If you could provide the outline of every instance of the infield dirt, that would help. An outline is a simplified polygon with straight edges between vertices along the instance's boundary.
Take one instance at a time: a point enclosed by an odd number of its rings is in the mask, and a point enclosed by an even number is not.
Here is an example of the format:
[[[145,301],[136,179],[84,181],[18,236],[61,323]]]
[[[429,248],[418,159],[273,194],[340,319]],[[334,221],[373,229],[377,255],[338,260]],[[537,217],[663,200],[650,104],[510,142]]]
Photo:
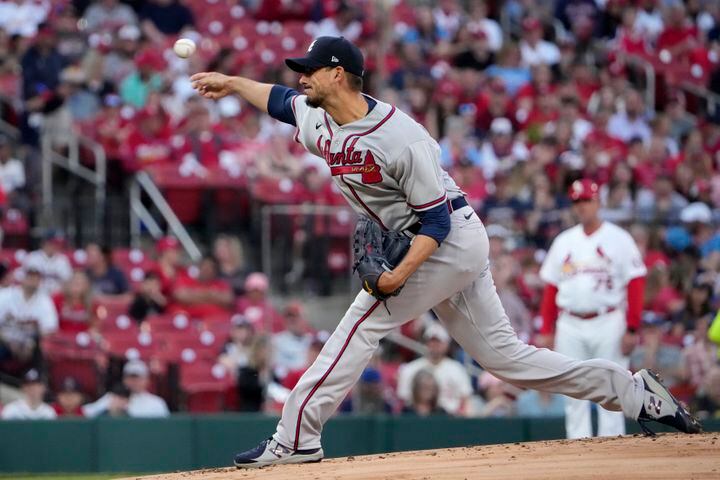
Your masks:
[[[691,480],[720,479],[720,432],[695,435],[661,434],[656,437],[632,436],[575,440],[560,440],[393,453],[330,459],[315,464],[274,466],[258,470],[238,470],[234,468],[221,468],[130,478],[148,480],[257,480],[261,479],[286,480],[482,480],[489,479],[516,480],[620,480],[624,479],[639,480]]]

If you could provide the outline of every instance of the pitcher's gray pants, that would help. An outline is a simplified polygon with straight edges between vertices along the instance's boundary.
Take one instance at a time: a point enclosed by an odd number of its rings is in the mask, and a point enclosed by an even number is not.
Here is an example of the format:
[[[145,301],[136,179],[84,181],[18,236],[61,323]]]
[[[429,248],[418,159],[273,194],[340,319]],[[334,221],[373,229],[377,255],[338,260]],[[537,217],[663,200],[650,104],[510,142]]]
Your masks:
[[[501,304],[488,268],[489,241],[483,225],[470,207],[464,207],[451,214],[452,230],[439,248],[410,278],[399,296],[389,299],[386,307],[363,290],[359,293],[313,364],[301,378],[286,402],[274,438],[281,444],[296,449],[320,448],[322,426],[356,382],[378,346],[380,340],[397,327],[433,308],[455,341],[483,367],[499,378],[518,386],[563,394],[576,398],[592,400],[609,410],[622,411],[628,417],[637,419],[642,405],[643,385],[635,382],[629,370],[607,360],[578,361],[552,351],[527,345],[520,340],[512,328]],[[463,216],[472,213],[468,220]]]

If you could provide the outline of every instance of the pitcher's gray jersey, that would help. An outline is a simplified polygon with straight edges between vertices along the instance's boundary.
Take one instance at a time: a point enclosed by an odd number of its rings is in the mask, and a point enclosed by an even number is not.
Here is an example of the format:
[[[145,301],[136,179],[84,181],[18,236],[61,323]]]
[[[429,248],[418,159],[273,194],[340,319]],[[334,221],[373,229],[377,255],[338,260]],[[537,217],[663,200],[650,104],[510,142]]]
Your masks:
[[[307,106],[305,94],[292,97],[292,107],[297,127],[295,139],[309,151],[325,159],[330,169],[332,177],[349,203],[358,213],[370,216],[388,230],[401,231],[418,222],[419,218],[414,212],[430,209],[463,194],[452,179],[440,166],[439,159],[440,149],[437,143],[423,127],[406,114],[393,106],[376,100],[377,104],[364,118],[342,126],[337,125],[323,109]]]

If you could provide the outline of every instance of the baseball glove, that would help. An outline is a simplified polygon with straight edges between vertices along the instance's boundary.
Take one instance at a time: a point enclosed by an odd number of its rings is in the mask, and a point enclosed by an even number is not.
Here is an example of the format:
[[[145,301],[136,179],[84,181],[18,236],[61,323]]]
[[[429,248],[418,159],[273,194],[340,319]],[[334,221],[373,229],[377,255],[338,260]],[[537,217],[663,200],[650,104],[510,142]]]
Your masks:
[[[363,216],[358,221],[354,234],[354,243],[353,247],[354,259],[353,271],[357,271],[361,281],[363,290],[379,300],[384,301],[390,297],[398,295],[402,289],[402,286],[393,292],[387,293],[380,292],[377,283],[382,273],[394,269],[404,257],[410,248],[410,239],[400,233],[383,231],[378,224],[367,217]]]

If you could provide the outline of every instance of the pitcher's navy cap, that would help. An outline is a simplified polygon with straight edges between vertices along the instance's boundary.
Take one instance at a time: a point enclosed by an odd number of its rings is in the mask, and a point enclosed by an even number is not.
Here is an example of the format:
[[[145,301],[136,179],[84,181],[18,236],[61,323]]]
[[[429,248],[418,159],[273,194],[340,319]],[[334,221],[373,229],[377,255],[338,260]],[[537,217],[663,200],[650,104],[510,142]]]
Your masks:
[[[362,53],[357,46],[343,37],[322,36],[315,39],[310,45],[305,57],[295,58],[289,58],[285,60],[286,65],[292,70],[300,73],[309,73],[320,68],[341,66],[349,73],[359,76],[362,76],[364,72],[364,59]]]

